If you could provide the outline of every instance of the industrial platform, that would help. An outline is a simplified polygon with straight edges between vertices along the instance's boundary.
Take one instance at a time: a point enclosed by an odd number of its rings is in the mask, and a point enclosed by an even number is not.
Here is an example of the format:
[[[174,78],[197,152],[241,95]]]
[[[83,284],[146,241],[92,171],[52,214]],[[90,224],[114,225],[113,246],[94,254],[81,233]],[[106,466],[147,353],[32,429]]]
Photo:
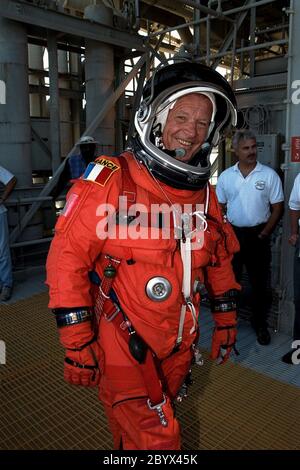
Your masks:
[[[46,306],[48,298],[43,271],[35,271],[25,280],[16,282],[13,299],[9,302],[0,304],[0,339],[6,343],[6,364],[0,364],[0,386],[1,390],[0,413],[0,450],[112,450],[112,441],[104,413],[95,389],[84,389],[70,386],[63,382],[63,350],[59,345],[54,318]],[[176,408],[182,428],[182,445],[185,450],[246,450],[275,449],[300,450],[299,435],[296,431],[300,420],[300,366],[290,366],[281,362],[279,357],[290,348],[290,337],[273,332],[271,346],[260,346],[256,341],[255,336],[247,322],[240,320],[238,347],[240,355],[221,367],[215,364],[208,357],[212,323],[208,310],[203,309],[200,326],[204,365],[193,367],[194,384],[190,389],[189,398]]]

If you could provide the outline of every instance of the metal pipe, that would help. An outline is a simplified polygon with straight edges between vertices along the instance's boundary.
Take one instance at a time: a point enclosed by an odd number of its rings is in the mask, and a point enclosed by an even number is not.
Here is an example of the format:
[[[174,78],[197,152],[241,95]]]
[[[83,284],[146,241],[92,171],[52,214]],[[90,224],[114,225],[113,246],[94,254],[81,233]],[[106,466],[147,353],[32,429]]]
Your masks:
[[[222,14],[214,10],[211,10],[215,13],[214,15],[211,13],[207,13],[216,18],[224,19],[228,20],[227,16],[247,10],[248,10],[254,7],[254,6],[257,7],[265,5],[276,2],[278,0],[261,0],[256,2],[252,2],[251,4],[245,5],[231,9],[232,10],[223,11]],[[189,5],[195,7],[193,8],[197,8],[197,4],[194,3],[196,2],[189,2],[193,4],[194,5]],[[190,3],[188,2],[183,0],[177,0],[182,2],[183,3],[188,4]],[[207,18],[206,17],[201,20],[206,22]],[[208,7],[201,6],[202,10]],[[190,26],[190,23],[186,23],[187,25],[189,24]],[[233,22],[232,18],[230,21]]]
[[[149,37],[150,38],[171,32],[176,30],[180,30],[186,28],[187,28],[190,26],[198,25],[199,24],[206,21],[206,18],[202,18],[202,19],[195,21],[194,21],[183,23],[182,24],[167,28],[163,30],[160,30],[150,34]]]
[[[136,17],[135,24],[133,26],[134,29],[137,30],[139,29],[140,25],[140,9],[139,0],[135,0],[135,19]]]
[[[289,24],[286,23],[275,27],[266,28],[261,30],[256,30],[256,33],[255,31],[256,36],[266,33],[269,33],[284,30],[282,29],[287,29],[289,28]]]
[[[248,51],[261,49],[269,47],[275,45],[283,45],[288,43],[288,42],[287,38],[283,40],[279,40],[268,42],[253,46],[249,46],[241,48],[236,49],[236,53],[246,52]],[[227,55],[231,55],[232,54],[232,50],[228,50],[221,53],[217,53],[211,56],[211,60],[212,59],[220,57],[223,57]],[[205,60],[206,56],[201,56],[203,57],[197,58],[197,61]]]
[[[292,40],[294,24],[293,20],[293,16],[294,15],[290,14],[289,19],[289,36],[288,59],[287,82],[287,88],[286,111],[286,130],[284,151],[285,153],[285,162],[286,166],[289,162],[290,150],[290,131],[291,109],[291,84],[292,70],[293,48],[293,44]],[[293,11],[294,4],[294,0],[290,0],[290,10]]]
[[[261,1],[254,2],[250,4],[241,6],[242,7],[237,7],[230,10],[224,11],[223,10],[223,15],[229,15],[233,14],[250,9],[253,7],[257,7],[262,6],[267,4],[276,2],[278,0],[259,0]]]
[[[96,115],[99,109],[99,103],[103,103],[107,97],[113,93],[114,89],[114,50],[112,46],[99,41],[86,40],[85,67],[86,101],[86,125],[88,126]],[[113,105],[106,114],[98,128],[94,131],[93,137],[100,142],[99,149],[102,154],[111,154],[115,153],[115,110]],[[85,18],[100,22],[111,27],[113,24],[113,17],[112,10],[103,4],[88,5],[85,9]]]
[[[193,33],[194,53],[194,55],[198,56],[200,53],[200,23],[198,23],[198,24],[194,26]],[[199,21],[201,16],[200,9],[194,8],[194,17],[195,21]],[[200,0],[196,0],[196,2],[199,6],[200,4]]]
[[[255,6],[256,7],[262,6],[276,1],[278,0],[260,0],[260,1],[252,3],[247,5],[243,5],[242,7],[238,7],[234,9],[223,11],[223,17],[224,15],[227,20],[226,16],[232,14],[240,12],[251,9]],[[203,22],[207,22],[207,17],[203,17],[199,21],[195,21],[184,23],[183,24],[161,30],[151,34],[149,37],[154,37],[154,36],[180,29],[187,28],[187,27],[197,25]],[[219,14],[215,11],[216,15],[209,19],[215,19],[219,17]],[[197,4],[193,4],[194,8],[197,8]],[[234,20],[230,21],[234,23]],[[188,2],[184,2],[182,3],[186,3]]]
[[[228,50],[230,45],[231,44],[233,40],[234,28],[232,27],[224,40],[219,52],[222,52]],[[248,13],[247,11],[239,14],[235,16],[235,21],[237,25],[237,31],[239,30],[245,19]],[[220,61],[221,60],[217,59],[213,62],[212,67],[215,69],[219,64]],[[251,0],[246,0],[246,3],[249,4],[253,1]]]
[[[256,9],[254,6],[250,11],[250,46],[254,46],[255,44],[255,38],[256,18]],[[249,55],[250,59],[250,77],[253,77],[255,72],[255,54],[254,50],[251,50]]]
[[[59,92],[58,69],[58,62],[57,49],[56,34],[52,32],[48,32],[48,43],[49,65],[49,75],[50,83],[49,81],[50,99],[50,127],[51,143],[52,165],[52,173],[54,174],[61,162],[60,143],[60,123],[59,100]]]
[[[216,17],[220,19],[223,19],[227,21],[232,22],[233,20],[229,18],[228,18],[222,13],[218,12],[215,10],[202,5],[192,0],[177,0],[181,3],[192,7],[195,8],[208,15],[208,14],[214,17]]]
[[[135,114],[138,108],[142,94],[144,83],[146,76],[147,68],[147,64],[144,64],[141,68],[141,69],[138,81],[137,90],[135,94],[134,99],[131,116],[130,119],[128,130],[128,138],[132,133],[134,129],[134,120]]]
[[[236,53],[236,48],[237,30],[237,23],[234,23],[233,41],[232,52],[231,69],[231,81],[230,79],[231,86],[233,86],[234,74],[234,64]]]
[[[242,45],[241,49],[242,49],[240,60],[240,77],[244,75],[244,53],[243,48],[244,50],[244,45],[245,41],[244,38],[241,38],[241,47]]]
[[[275,45],[283,45],[288,43],[288,39],[283,39],[285,40],[280,40],[272,41],[260,44],[253,46],[247,46],[243,48],[240,48],[236,49],[236,53],[244,52],[248,51],[257,50],[259,49],[271,47]]]
[[[210,63],[210,36],[211,28],[210,15],[207,16],[206,34],[206,63],[209,67]]]

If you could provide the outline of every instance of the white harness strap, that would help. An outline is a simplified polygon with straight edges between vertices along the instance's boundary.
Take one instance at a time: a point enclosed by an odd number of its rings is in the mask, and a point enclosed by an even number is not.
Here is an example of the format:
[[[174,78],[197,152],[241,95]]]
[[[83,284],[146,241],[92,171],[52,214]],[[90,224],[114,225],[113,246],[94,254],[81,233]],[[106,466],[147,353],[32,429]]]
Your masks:
[[[180,245],[181,256],[183,267],[183,272],[182,291],[184,302],[181,306],[181,311],[177,338],[176,343],[177,346],[181,344],[185,319],[187,308],[189,309],[193,319],[193,325],[190,331],[190,335],[194,333],[197,327],[197,317],[196,310],[191,297],[191,274],[192,270],[191,241],[194,231],[190,229],[189,225],[193,215],[198,216],[203,222],[203,230],[205,231],[207,227],[206,217],[209,203],[209,185],[206,186],[206,199],[205,203],[204,214],[196,212],[192,214],[182,214],[182,217],[184,233],[185,238],[181,236]]]
[[[193,318],[193,325],[190,331],[190,334],[194,333],[197,323],[197,319],[196,310],[192,302],[191,297],[191,272],[192,268],[191,263],[191,240],[188,236],[185,240],[181,238],[180,243],[181,256],[183,267],[183,274],[182,291],[183,297],[185,302],[181,305],[181,309],[179,325],[178,334],[176,342],[176,345],[179,345],[182,341],[182,337],[184,325],[185,318],[187,306]]]

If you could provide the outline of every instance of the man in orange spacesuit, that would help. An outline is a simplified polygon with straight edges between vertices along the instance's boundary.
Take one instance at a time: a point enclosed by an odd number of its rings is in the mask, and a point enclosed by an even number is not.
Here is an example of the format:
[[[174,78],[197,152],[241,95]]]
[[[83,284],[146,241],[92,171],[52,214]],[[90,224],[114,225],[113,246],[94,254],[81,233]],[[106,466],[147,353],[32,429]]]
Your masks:
[[[215,194],[208,182],[210,174],[209,153],[223,134],[236,124],[236,102],[230,86],[219,73],[203,65],[185,61],[157,69],[145,85],[139,109],[135,117],[135,130],[128,149],[119,157],[100,156],[88,166],[82,178],[75,183],[68,195],[66,206],[56,225],[56,234],[51,246],[47,263],[47,282],[50,288],[50,306],[55,314],[61,343],[66,349],[64,379],[74,385],[92,386],[99,385],[99,396],[106,410],[116,449],[180,449],[180,434],[178,422],[174,415],[173,404],[187,378],[197,349],[199,305],[202,285],[208,290],[215,324],[213,333],[211,358],[223,363],[228,359],[236,340],[236,291],[239,287],[235,280],[231,266],[232,256],[239,246],[230,227],[222,217]]]

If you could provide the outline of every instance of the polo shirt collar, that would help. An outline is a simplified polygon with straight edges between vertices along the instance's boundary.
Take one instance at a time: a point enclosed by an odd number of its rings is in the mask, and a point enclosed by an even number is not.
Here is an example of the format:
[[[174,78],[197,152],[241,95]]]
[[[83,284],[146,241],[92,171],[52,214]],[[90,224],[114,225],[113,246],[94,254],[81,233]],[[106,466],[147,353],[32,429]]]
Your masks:
[[[256,172],[262,171],[262,164],[258,161],[257,161],[256,165],[253,170],[252,170],[250,174]],[[240,162],[236,162],[236,163],[233,167],[234,171],[240,172],[238,164]]]

